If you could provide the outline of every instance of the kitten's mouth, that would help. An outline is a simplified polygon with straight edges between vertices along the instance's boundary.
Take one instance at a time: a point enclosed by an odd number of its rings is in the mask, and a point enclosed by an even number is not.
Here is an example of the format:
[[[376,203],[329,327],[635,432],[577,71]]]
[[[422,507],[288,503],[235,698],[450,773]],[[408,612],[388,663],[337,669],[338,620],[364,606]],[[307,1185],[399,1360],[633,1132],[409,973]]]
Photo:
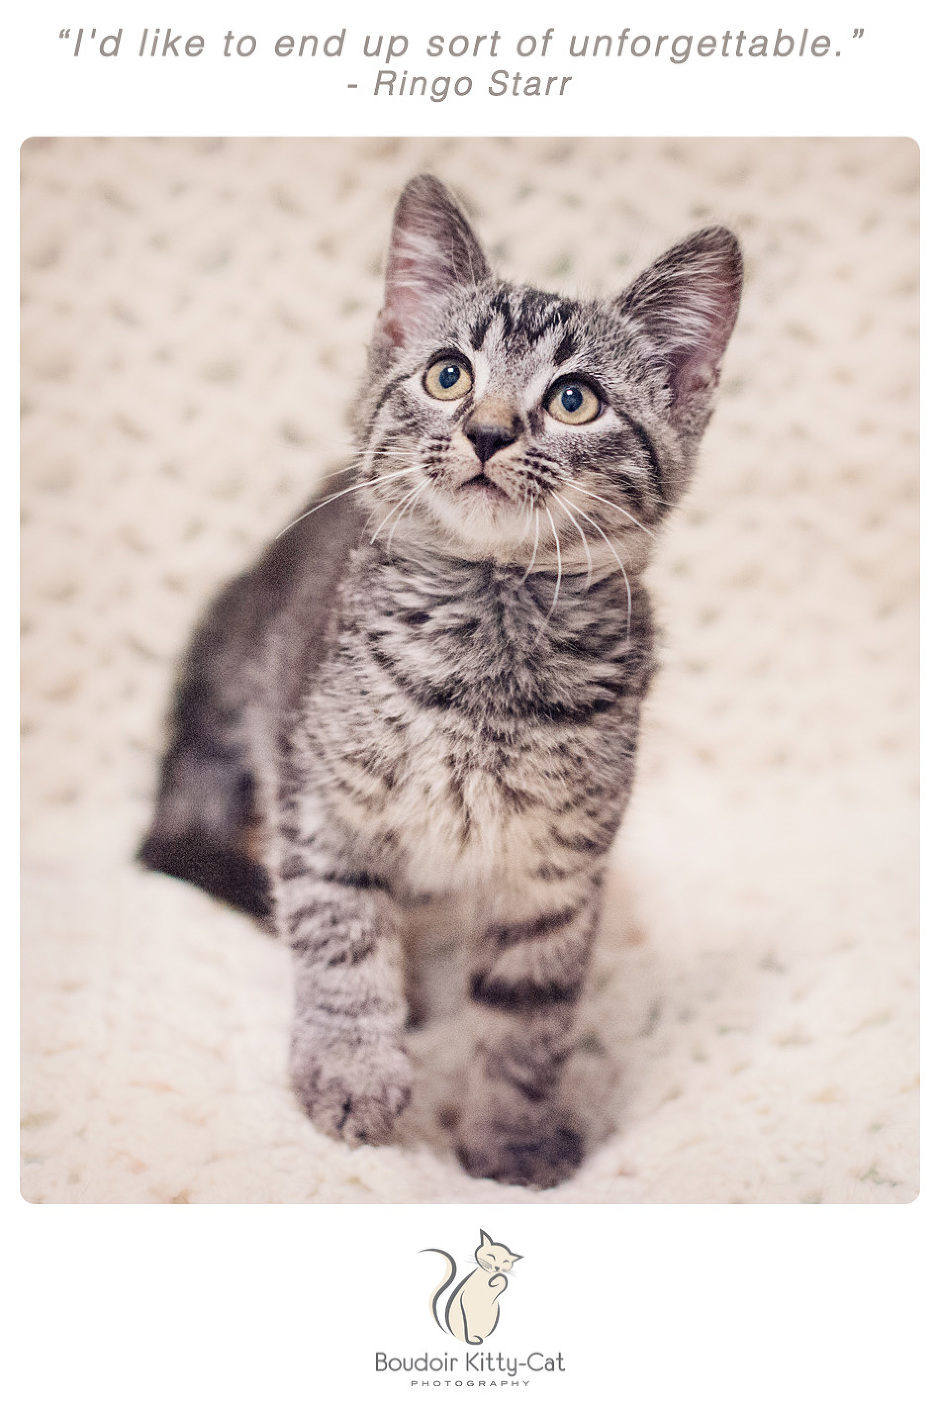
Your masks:
[[[482,471],[461,484],[458,491],[462,494],[466,493],[496,499],[506,499],[508,495],[491,479]]]

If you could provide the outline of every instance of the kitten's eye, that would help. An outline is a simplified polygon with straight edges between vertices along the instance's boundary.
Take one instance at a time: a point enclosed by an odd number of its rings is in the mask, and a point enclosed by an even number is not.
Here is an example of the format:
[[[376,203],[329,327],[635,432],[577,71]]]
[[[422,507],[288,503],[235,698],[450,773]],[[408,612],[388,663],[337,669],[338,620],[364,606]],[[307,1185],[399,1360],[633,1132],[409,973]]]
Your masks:
[[[473,381],[469,371],[462,363],[452,359],[441,359],[433,364],[425,374],[424,387],[433,398],[445,401],[457,400],[467,395],[472,387]]]
[[[561,382],[551,390],[544,406],[550,415],[561,423],[572,425],[582,425],[596,419],[602,408],[601,401],[595,392],[583,381]]]

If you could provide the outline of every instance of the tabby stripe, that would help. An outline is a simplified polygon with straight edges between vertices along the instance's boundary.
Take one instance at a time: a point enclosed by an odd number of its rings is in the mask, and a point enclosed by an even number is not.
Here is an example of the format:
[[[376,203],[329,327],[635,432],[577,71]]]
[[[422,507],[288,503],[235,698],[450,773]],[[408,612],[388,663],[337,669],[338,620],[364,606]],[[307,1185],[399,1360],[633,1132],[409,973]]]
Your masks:
[[[368,428],[370,435],[374,428],[379,414],[390,397],[399,386],[411,378],[413,372],[409,371],[392,378],[383,389],[376,403]]]
[[[570,313],[571,305],[560,300],[550,303],[546,308],[544,295],[534,290],[526,290],[523,294],[520,305],[518,327],[520,332],[525,335],[530,345],[534,346],[545,337],[548,332],[557,328]]]
[[[640,441],[648,457],[651,477],[658,501],[655,506],[656,519],[663,516],[670,506],[665,500],[665,486],[662,466],[651,436],[641,423],[622,410],[620,414]]]
[[[342,771],[341,783],[347,798],[355,802],[365,810],[374,814],[381,813],[388,801],[383,793],[377,796],[374,789],[366,789],[361,785],[356,784],[356,779],[350,772],[350,767],[345,767]],[[393,783],[389,781],[387,777],[374,773],[370,779],[381,783],[385,788],[386,792],[392,789]],[[332,774],[337,775],[336,768],[331,768]]]
[[[320,881],[326,883],[334,883],[340,886],[366,890],[375,890],[390,893],[391,889],[388,881],[379,875],[365,871],[342,873],[334,871],[329,871],[320,876]]]
[[[502,951],[519,943],[531,941],[557,931],[571,922],[581,911],[581,904],[576,904],[559,911],[541,916],[527,922],[505,925],[493,925],[487,929],[486,939]]]
[[[374,939],[364,939],[330,958],[326,965],[331,968],[339,966],[357,966],[374,954],[376,947]]]
[[[396,1012],[397,1006],[393,1000],[387,1000],[375,995],[361,996],[345,1005],[339,1005],[324,999],[311,1000],[308,1007],[330,1017],[341,1017],[344,1021],[352,1019],[356,1022],[344,1036],[344,1045],[354,1046],[372,1044],[371,1040],[362,1033],[361,1016],[379,1013],[387,1014]]]
[[[308,863],[299,854],[289,854],[281,863],[279,867],[279,878],[284,882],[309,877],[310,872]]]
[[[489,980],[484,974],[478,973],[471,979],[470,992],[471,999],[478,1004],[510,1013],[524,1013],[547,1007],[555,1007],[576,1002],[581,992],[582,982],[564,983],[553,981],[541,984],[529,979],[511,983],[497,979]]]
[[[520,815],[541,803],[538,796],[513,786],[505,781],[498,767],[489,772],[498,788],[502,798],[510,810],[515,814]]]
[[[508,340],[513,330],[512,312],[509,301],[505,292],[498,292],[491,300],[491,312],[489,316],[479,318],[472,329],[470,336],[471,344],[474,350],[481,349],[487,333],[498,315],[502,318],[504,339]]]
[[[544,882],[555,882],[567,880],[582,872],[583,865],[579,864],[566,868],[551,864],[543,863],[534,871],[534,876]]]
[[[316,873],[302,856],[294,854],[289,856],[281,866],[280,875],[282,879],[308,878],[311,883],[333,884],[345,888],[391,893],[391,889],[388,881],[380,876],[366,871],[347,872],[327,871],[321,874]],[[295,911],[306,916],[312,915],[305,909]],[[313,906],[313,911],[319,911],[323,904]]]
[[[591,838],[580,833],[570,837],[565,836],[555,827],[551,827],[550,832],[551,838],[563,849],[584,854],[602,854],[608,849],[611,835],[606,833],[598,838]],[[613,827],[605,827],[605,830],[613,830],[619,822],[619,815]]]
[[[481,707],[479,699],[444,685],[433,685],[403,674],[394,666],[398,662],[373,643],[370,652],[374,661],[406,697],[422,708],[449,711],[453,710],[474,717],[478,716]],[[535,720],[541,723],[576,726],[589,722],[595,717],[616,707],[621,701],[621,693],[608,689],[580,705],[569,706],[537,699],[532,701],[503,699],[502,713],[506,718]]]
[[[577,345],[570,332],[566,331],[554,353],[553,358],[555,366],[560,366],[566,361],[572,357],[577,349]]]
[[[325,906],[313,903],[288,917],[286,925],[293,933],[288,944],[292,951],[309,956],[319,956],[329,949],[345,950],[344,944],[348,942],[348,914],[329,913]],[[296,934],[300,924],[314,918],[319,922],[320,926],[314,934]]]
[[[554,1092],[558,1083],[558,1073],[553,1066],[538,1066],[525,1073],[509,1067],[501,1060],[496,1060],[492,1069],[488,1070],[491,1076],[506,1082],[516,1089],[528,1100],[533,1103],[542,1102]]]

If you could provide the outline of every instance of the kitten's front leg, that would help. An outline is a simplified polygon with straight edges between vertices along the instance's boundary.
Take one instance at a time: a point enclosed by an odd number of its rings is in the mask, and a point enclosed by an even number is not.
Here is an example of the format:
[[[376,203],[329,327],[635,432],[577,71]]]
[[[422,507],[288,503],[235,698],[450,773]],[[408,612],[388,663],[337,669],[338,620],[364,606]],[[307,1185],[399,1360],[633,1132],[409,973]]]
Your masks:
[[[492,1178],[505,1183],[549,1188],[570,1176],[582,1160],[582,1141],[569,1112],[558,1103],[558,1086],[570,1049],[575,1013],[589,965],[599,907],[600,875],[588,876],[574,893],[569,885],[561,904],[543,904],[542,911],[528,920],[490,924],[476,957],[470,981],[474,1043],[473,1064],[458,1128],[458,1156],[471,1175]]]
[[[291,1081],[299,1100],[316,1127],[351,1144],[388,1142],[395,1121],[410,1097],[411,1077],[404,1045],[405,1006],[398,913],[382,877],[359,868],[318,838],[303,844],[292,826],[282,827],[281,848],[275,880],[275,908],[278,929],[293,950],[296,994],[290,1053]]]

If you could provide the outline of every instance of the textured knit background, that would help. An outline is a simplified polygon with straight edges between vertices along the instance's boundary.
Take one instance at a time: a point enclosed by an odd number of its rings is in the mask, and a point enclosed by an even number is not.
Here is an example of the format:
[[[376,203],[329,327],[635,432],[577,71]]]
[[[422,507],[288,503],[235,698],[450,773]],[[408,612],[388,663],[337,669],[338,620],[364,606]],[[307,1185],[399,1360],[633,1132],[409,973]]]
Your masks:
[[[903,1202],[917,1195],[916,594],[917,150],[899,140],[91,140],[31,141],[24,149],[24,1194],[33,1201],[390,1201]],[[413,1038],[419,1086],[395,1147],[351,1151],[316,1134],[295,1105],[284,1078],[291,993],[287,953],[260,931],[183,884],[136,871],[131,856],[146,822],[174,662],[207,595],[277,530],[349,444],[346,422],[381,293],[381,268],[394,200],[408,176],[427,168],[457,186],[503,273],[563,291],[614,291],[668,244],[707,222],[730,222],[744,244],[749,279],[695,487],[671,523],[651,578],[666,636],[664,666],[647,708],[638,787],[613,860],[609,902],[571,1092],[592,1119],[594,1148],[575,1180],[539,1194],[465,1178],[437,1126],[436,1109],[460,1071],[460,1025],[449,1019]]]

